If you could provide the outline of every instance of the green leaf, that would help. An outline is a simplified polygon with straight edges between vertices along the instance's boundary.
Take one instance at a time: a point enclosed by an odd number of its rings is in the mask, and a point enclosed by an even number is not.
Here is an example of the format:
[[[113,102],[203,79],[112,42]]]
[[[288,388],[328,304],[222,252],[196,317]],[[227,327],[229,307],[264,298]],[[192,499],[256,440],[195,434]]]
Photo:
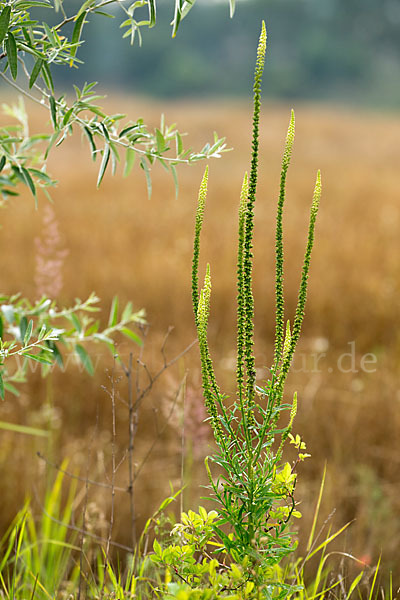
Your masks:
[[[97,0],[86,0],[80,8],[78,14],[77,13],[77,18],[79,18],[81,14],[94,5],[95,5],[96,1]]]
[[[125,177],[127,177],[130,173],[131,172],[135,162],[136,154],[135,150],[133,148],[129,147],[126,151],[125,165],[123,175]]]
[[[49,358],[41,354],[36,355],[29,352],[24,352],[23,351],[22,356],[30,359],[43,364],[52,365],[53,361]]]
[[[13,394],[18,397],[20,394],[18,390],[10,383],[8,382],[4,382],[4,388],[8,391],[9,391]]]
[[[117,296],[114,296],[111,307],[110,312],[108,323],[108,327],[113,327],[117,324],[118,320],[118,309],[119,305],[118,298]]]
[[[58,45],[58,40],[57,35],[54,31],[46,22],[42,22],[43,27],[46,33],[46,35],[49,41],[52,45],[53,47],[57,47]]]
[[[71,313],[68,317],[68,318],[73,324],[76,330],[80,333],[82,332],[82,326],[78,317],[73,313]]]
[[[4,389],[4,385],[3,380],[2,373],[0,373],[0,396],[1,400],[4,400],[4,393],[5,395]]]
[[[83,129],[89,141],[89,143],[91,147],[91,152],[93,161],[95,161],[97,156],[97,149],[95,144],[93,135],[88,127],[85,126]]]
[[[130,320],[132,315],[133,310],[133,306],[132,302],[129,301],[126,305],[123,311],[121,320],[124,322],[126,322]]]
[[[76,44],[76,46],[75,47],[71,49],[70,53],[73,58],[75,56],[77,51],[80,38],[84,23],[85,18],[87,13],[85,12],[81,12],[76,20],[72,35],[72,44]]]
[[[0,429],[24,434],[29,435],[44,437],[48,437],[51,433],[37,428],[26,426],[19,425],[17,424],[0,421]],[[0,393],[1,391],[1,385],[0,387]]]
[[[161,558],[162,554],[162,550],[160,545],[156,538],[153,543],[153,548],[155,552],[156,555]]]
[[[29,88],[33,88],[32,87],[37,79],[41,71],[43,63],[43,60],[40,58],[38,58],[35,63],[33,68],[31,74],[29,81]]]
[[[49,176],[48,174],[43,171],[39,171],[39,170],[32,167],[30,167],[28,171],[38,179],[49,185],[54,185],[55,183]]]
[[[13,325],[15,317],[14,313],[14,309],[12,305],[2,305],[1,307],[2,313],[3,311],[4,316],[9,323]]]
[[[46,62],[43,62],[42,69],[42,76],[48,89],[54,92],[54,85],[51,73],[49,66]]]
[[[92,376],[94,375],[94,368],[90,357],[86,350],[80,345],[76,343],[75,348],[76,352],[80,359],[84,367],[88,373]]]
[[[121,330],[122,334],[129,338],[139,345],[140,346],[142,346],[142,342],[143,343],[139,336],[129,329],[127,328],[122,328]]]
[[[141,158],[140,165],[141,167],[144,171],[146,179],[148,195],[149,198],[151,198],[152,190],[152,184],[151,180],[150,169],[148,164],[145,158]]]
[[[350,597],[353,592],[357,587],[364,574],[364,571],[361,571],[358,575],[354,580],[351,585],[347,593],[347,600],[349,600]]]
[[[49,100],[51,117],[52,119],[54,129],[56,130],[58,129],[57,116],[56,102],[54,96],[50,94]]]
[[[98,340],[107,344],[111,344],[114,345],[114,341],[109,337],[104,334],[100,333],[94,333],[93,336],[94,339]]]
[[[0,160],[0,172],[2,171],[6,163],[6,159],[5,155],[3,155]]]
[[[9,25],[11,13],[11,7],[10,5],[6,5],[3,9],[0,15],[0,44],[3,42],[7,33]]]
[[[176,198],[178,197],[179,189],[179,184],[176,169],[174,165],[172,164],[170,164],[170,169],[173,177],[175,189],[175,194]]]
[[[176,150],[178,157],[182,154],[184,148],[182,138],[179,132],[177,130],[176,135]]]
[[[172,37],[175,37],[178,29],[181,18],[181,10],[182,0],[175,0],[175,12],[173,21],[172,25],[173,25]]]
[[[99,171],[97,182],[97,187],[99,187],[106,171],[110,156],[110,148],[109,144],[106,143],[104,147],[102,160]]]
[[[148,0],[149,18],[149,28],[151,28],[155,26],[156,22],[156,4],[155,0]]]
[[[64,367],[63,357],[62,356],[57,346],[54,341],[50,340],[47,340],[46,343],[52,352],[58,365],[62,368]]]
[[[32,335],[33,327],[33,322],[34,321],[30,320],[25,332],[23,339],[23,343],[25,347],[29,342]]]
[[[12,77],[15,80],[17,76],[18,67],[17,52],[17,47],[15,39],[12,33],[8,31],[8,35],[5,43],[9,66]]]
[[[73,113],[74,109],[74,106],[72,106],[65,114],[63,118],[62,125],[63,128],[69,122],[70,118]]]
[[[156,136],[157,150],[160,154],[163,153],[166,147],[166,144],[164,136],[158,128],[156,128]]]
[[[21,319],[19,324],[20,334],[21,341],[24,342],[25,334],[27,330],[28,324],[27,318],[24,315]]]
[[[95,333],[97,333],[100,325],[100,321],[98,320],[97,320],[86,330],[85,335],[86,336],[90,336],[94,334]]]
[[[111,160],[112,170],[112,174],[115,175],[118,160],[119,161],[120,160],[118,152],[116,146],[113,142],[110,142]]]
[[[24,168],[26,167],[21,167],[21,173],[23,177],[23,179],[26,184],[30,189],[33,196],[36,196],[36,188],[28,169]]]

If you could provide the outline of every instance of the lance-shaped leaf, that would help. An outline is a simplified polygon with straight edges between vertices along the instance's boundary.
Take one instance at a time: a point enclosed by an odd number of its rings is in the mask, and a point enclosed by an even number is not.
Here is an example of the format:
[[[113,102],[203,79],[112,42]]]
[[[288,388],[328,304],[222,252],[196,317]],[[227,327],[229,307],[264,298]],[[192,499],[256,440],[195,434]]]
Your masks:
[[[85,349],[80,345],[76,343],[75,348],[76,352],[82,363],[87,372],[92,376],[94,375],[94,369],[93,364],[89,355]]]
[[[0,15],[0,44],[3,42],[7,33],[10,21],[11,11],[11,7],[10,5],[6,5],[3,9]]]
[[[8,31],[8,35],[5,43],[9,66],[12,77],[15,80],[17,76],[18,68],[17,51],[17,47],[15,39],[12,33]]]
[[[40,73],[43,65],[43,59],[39,58],[36,61],[32,70],[29,82],[29,88],[32,88]]]

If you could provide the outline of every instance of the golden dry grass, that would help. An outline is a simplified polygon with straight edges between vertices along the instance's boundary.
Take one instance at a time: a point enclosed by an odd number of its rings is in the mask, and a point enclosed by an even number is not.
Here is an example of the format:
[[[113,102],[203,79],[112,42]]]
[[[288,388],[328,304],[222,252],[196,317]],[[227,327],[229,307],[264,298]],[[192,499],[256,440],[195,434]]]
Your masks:
[[[320,167],[323,178],[323,194],[312,266],[304,333],[288,388],[288,396],[297,388],[300,401],[295,430],[303,435],[312,457],[301,469],[298,497],[302,499],[303,533],[309,529],[324,462],[329,462],[322,514],[326,516],[335,508],[335,527],[356,518],[344,541],[347,551],[375,560],[382,549],[386,566],[398,563],[399,512],[398,477],[399,469],[398,444],[400,392],[397,377],[400,354],[400,337],[397,325],[400,294],[399,260],[398,256],[400,220],[398,154],[400,118],[319,106],[299,105],[296,110],[297,134],[289,180],[285,219],[287,316],[293,315],[315,173]],[[78,138],[70,140],[52,156],[50,169],[61,182],[53,194],[55,209],[69,254],[64,265],[64,287],[59,301],[66,304],[95,290],[107,308],[115,294],[146,309],[151,329],[146,349],[148,363],[155,368],[163,335],[170,325],[175,326],[167,348],[171,357],[195,338],[190,295],[192,236],[197,192],[204,164],[180,169],[180,194],[175,200],[172,180],[160,167],[153,168],[153,197],[148,199],[143,175],[138,168],[129,179],[106,177],[100,190],[95,190],[96,170],[90,163],[88,149]],[[99,418],[92,447],[92,467],[100,479],[110,455],[110,405],[101,385],[107,383],[106,367],[112,368],[110,356],[101,360],[94,380],[72,369],[54,377],[50,385],[34,376],[19,399],[8,398],[1,408],[1,419],[45,425],[49,417],[42,408],[52,397],[55,434],[51,447],[14,434],[3,433],[0,466],[3,483],[3,528],[45,467],[33,454],[38,448],[57,458],[68,455],[84,474],[98,406]],[[210,339],[222,382],[231,390],[235,333],[235,268],[237,205],[243,171],[248,168],[250,108],[239,103],[187,103],[163,105],[167,120],[190,132],[189,143],[197,147],[209,139],[215,128],[235,150],[210,164],[209,192],[202,243],[202,265],[211,261],[213,288]],[[273,307],[274,213],[279,181],[280,159],[290,110],[286,106],[266,105],[262,120],[260,178],[256,212],[254,293],[256,306],[256,357],[261,377],[271,358]],[[21,292],[34,298],[34,239],[41,227],[41,204],[36,212],[32,200],[24,195],[2,211],[2,292]],[[180,459],[179,416],[164,430],[137,484],[136,495],[140,525],[151,509],[168,493],[168,480],[179,485]],[[200,402],[200,379],[197,352],[195,348],[154,389],[144,405],[139,426],[137,461],[145,454],[156,434],[155,414],[160,422],[182,374],[188,369],[188,389]],[[118,104],[134,118],[141,116],[156,124],[161,108],[154,102],[125,98]],[[128,509],[127,498],[118,503],[116,537],[127,542],[124,526]],[[369,373],[360,369],[360,359],[368,352],[377,356],[376,371]],[[120,405],[119,449],[126,447],[126,414]],[[339,358],[350,351],[353,341],[357,372],[340,372],[338,361],[349,371],[351,357]],[[193,465],[193,482],[203,481],[201,461]],[[105,493],[93,497],[107,510]],[[195,487],[185,498],[198,502]],[[315,353],[325,352],[315,370]],[[123,380],[118,385],[122,396],[126,390]]]

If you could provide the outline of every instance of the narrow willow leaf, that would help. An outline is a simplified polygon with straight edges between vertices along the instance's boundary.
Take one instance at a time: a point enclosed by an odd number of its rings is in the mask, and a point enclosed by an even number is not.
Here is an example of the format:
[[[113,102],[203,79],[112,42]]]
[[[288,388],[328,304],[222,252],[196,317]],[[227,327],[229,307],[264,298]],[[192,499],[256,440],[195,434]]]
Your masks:
[[[70,53],[72,57],[75,57],[80,39],[85,19],[87,13],[86,12],[82,12],[76,20],[72,35],[72,44],[77,44],[71,49]],[[71,61],[71,65],[72,63],[74,61]]]
[[[149,28],[151,28],[155,26],[156,22],[156,4],[155,0],[148,0],[149,18]]]
[[[62,355],[55,342],[51,340],[46,341],[46,343],[52,352],[55,359],[58,365],[62,368],[64,367],[64,364]]]
[[[230,17],[232,18],[234,16],[235,10],[235,0],[229,0],[230,10]]]
[[[94,161],[96,160],[97,152],[97,148],[95,144],[93,135],[88,127],[83,127],[84,131],[89,141],[90,146],[91,148],[92,160]]]
[[[13,306],[10,304],[6,304],[8,305],[2,305],[1,308],[2,311],[4,316],[8,322],[8,323],[13,324],[14,322],[15,317],[14,310]]]
[[[131,172],[133,168],[135,161],[136,157],[136,153],[134,149],[130,147],[126,149],[125,165],[123,175],[125,177],[127,177]]]
[[[23,316],[20,321],[19,325],[20,333],[20,338],[22,342],[24,342],[25,336],[26,330],[27,332],[28,323],[27,318],[24,316]]]
[[[123,311],[121,320],[122,322],[126,322],[130,320],[133,312],[133,306],[132,302],[129,301],[126,305]]]
[[[3,9],[0,15],[0,44],[3,42],[7,33],[9,25],[11,13],[11,7],[10,5],[6,5]]]
[[[108,344],[114,344],[114,341],[109,337],[104,334],[100,333],[95,333],[94,335],[93,333],[93,338],[100,341],[104,342]]]
[[[50,434],[50,432],[36,428],[25,426],[19,425],[17,424],[0,421],[0,429],[8,431],[12,431],[17,433],[21,433],[26,435],[30,435],[42,437],[48,437]],[[1,383],[0,385],[0,396],[1,394]]]
[[[86,0],[80,8],[78,14],[77,13],[77,18],[79,18],[82,13],[86,11],[94,5],[95,5],[96,1],[97,0]]]
[[[12,77],[15,80],[17,76],[18,68],[17,51],[17,47],[15,39],[12,33],[8,31],[8,35],[5,43],[9,66]]]
[[[31,74],[29,81],[29,88],[32,88],[40,73],[43,65],[43,60],[40,58],[38,58],[35,63],[33,68]]]
[[[173,26],[173,32],[172,37],[175,37],[180,23],[187,15],[194,5],[196,0],[176,0],[175,5],[175,14],[174,19],[172,24]]]
[[[32,335],[33,327],[33,322],[34,321],[30,320],[25,332],[23,339],[23,343],[25,347],[29,342]]]
[[[42,69],[42,76],[45,83],[48,89],[52,92],[54,92],[54,85],[49,65],[45,62],[43,62]]]
[[[11,393],[17,397],[19,397],[20,396],[20,392],[11,384],[8,382],[4,382],[4,388]]]
[[[52,365],[53,361],[49,358],[40,354],[36,354],[36,355],[29,352],[24,352],[23,351],[22,356],[43,364]]]
[[[156,136],[157,150],[160,154],[164,152],[166,148],[166,144],[165,139],[161,131],[157,128],[156,129]]]
[[[86,330],[85,335],[86,336],[90,336],[93,334],[98,332],[100,324],[100,322],[101,321],[97,320]]]
[[[110,145],[111,157],[112,173],[114,175],[115,175],[117,166],[117,164],[120,160],[120,159],[116,144],[114,144],[111,140]]]
[[[152,190],[152,184],[149,165],[148,164],[145,158],[141,158],[140,165],[141,167],[144,171],[146,179],[148,195],[149,198],[151,198]]]
[[[172,24],[173,28],[172,33],[172,37],[174,38],[175,37],[181,20],[182,8],[183,1],[181,0],[175,0],[175,11],[174,18]]]
[[[129,329],[127,328],[122,328],[121,331],[123,335],[124,335],[135,342],[137,344],[140,346],[142,346],[142,341],[138,335]]]
[[[76,352],[80,359],[84,367],[88,373],[92,376],[94,375],[94,368],[90,357],[86,350],[80,345],[76,343],[75,348]]]
[[[177,156],[179,157],[182,153],[184,148],[182,138],[179,132],[176,132],[176,148]]]
[[[0,373],[0,396],[1,400],[4,400],[4,396],[5,394],[4,389],[4,385],[3,380],[2,373]]]
[[[23,177],[23,179],[26,184],[30,189],[33,196],[36,196],[36,188],[32,178],[29,172],[29,170],[24,167],[21,167],[21,173]]]
[[[6,163],[6,157],[3,155],[0,160],[0,172],[2,171]]]
[[[32,167],[30,167],[29,170],[32,175],[35,175],[36,178],[43,182],[48,184],[49,185],[54,185],[55,182],[50,178],[48,174],[43,171],[39,171],[39,170]]]
[[[118,321],[118,312],[119,304],[118,297],[114,296],[111,307],[110,312],[108,323],[108,327],[115,327]]]
[[[57,116],[56,102],[54,96],[50,94],[49,100],[51,117],[52,119],[54,129],[56,130],[58,129]]]
[[[71,115],[72,115],[74,110],[74,106],[72,106],[65,114],[62,121],[62,127],[63,127],[69,123]]]
[[[53,30],[46,22],[42,22],[43,28],[45,29],[46,35],[50,43],[55,47],[57,47],[58,43],[58,37],[56,33]]]
[[[81,333],[82,331],[82,326],[79,319],[78,318],[74,313],[71,313],[68,317],[68,318],[72,323],[78,333]]]
[[[46,333],[50,332],[51,331],[50,327],[48,330],[45,323],[43,323],[39,332],[38,336],[38,340],[41,341],[45,337]]]
[[[178,198],[179,189],[179,185],[177,173],[175,166],[172,164],[170,164],[170,169],[173,177],[175,189],[175,197]]]
[[[104,147],[102,160],[99,171],[97,182],[97,187],[99,187],[101,183],[108,165],[110,157],[110,148],[109,144],[106,143]]]
[[[98,15],[112,19],[116,18],[115,17],[115,15],[110,14],[103,11],[95,10],[94,9],[93,14]]]

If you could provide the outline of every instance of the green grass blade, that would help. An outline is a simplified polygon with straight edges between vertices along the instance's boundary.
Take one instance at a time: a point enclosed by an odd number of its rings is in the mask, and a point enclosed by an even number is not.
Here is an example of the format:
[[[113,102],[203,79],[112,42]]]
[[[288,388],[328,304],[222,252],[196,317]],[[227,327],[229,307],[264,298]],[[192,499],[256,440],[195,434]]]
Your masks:
[[[325,462],[322,480],[320,485],[319,494],[316,507],[314,513],[312,525],[307,545],[306,549],[308,553],[311,548],[314,538],[316,526],[320,508],[325,483],[326,471],[327,466]]]
[[[381,556],[380,556],[376,567],[375,570],[374,576],[372,581],[369,593],[368,600],[372,600],[376,582],[380,566],[381,560]]]

